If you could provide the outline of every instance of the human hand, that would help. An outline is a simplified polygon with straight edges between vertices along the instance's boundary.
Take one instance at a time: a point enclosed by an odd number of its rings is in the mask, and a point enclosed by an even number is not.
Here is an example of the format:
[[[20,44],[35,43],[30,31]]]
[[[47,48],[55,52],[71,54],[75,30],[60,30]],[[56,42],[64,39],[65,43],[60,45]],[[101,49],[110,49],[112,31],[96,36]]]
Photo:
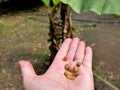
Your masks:
[[[69,38],[65,40],[62,45],[55,58],[53,62],[49,68],[46,72],[45,74],[41,75],[36,75],[34,70],[32,66],[29,62],[23,60],[19,62],[21,70],[23,77],[23,81],[24,89],[27,90],[94,90],[93,74],[92,71],[92,49],[89,47],[85,47],[85,42],[81,41],[78,38],[70,39]],[[64,68],[66,64],[68,64],[72,67],[78,62],[82,63],[81,64],[79,68],[79,75],[77,76],[75,80],[69,80],[64,74],[65,68]],[[66,55],[67,57],[67,61],[63,61],[63,60]]]

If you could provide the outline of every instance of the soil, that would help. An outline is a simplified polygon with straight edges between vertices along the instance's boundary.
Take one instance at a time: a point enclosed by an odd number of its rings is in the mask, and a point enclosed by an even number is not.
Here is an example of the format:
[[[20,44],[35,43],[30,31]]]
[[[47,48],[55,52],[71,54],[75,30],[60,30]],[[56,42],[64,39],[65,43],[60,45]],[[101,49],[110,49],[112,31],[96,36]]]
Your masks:
[[[33,65],[35,69],[37,74],[41,74],[45,72],[49,63],[49,48],[48,50],[49,43],[47,42],[48,38],[48,19],[47,17],[43,15],[44,9],[41,8],[39,11],[35,12],[25,12],[13,13],[5,14],[0,16],[0,63],[0,90],[23,90],[22,83],[22,78],[19,67],[18,62],[20,60],[26,60],[30,61]],[[43,13],[40,12],[43,11],[43,12]]]
[[[25,12],[13,13],[5,14],[0,16],[0,62],[1,60],[0,67],[0,89],[3,90],[23,90],[22,83],[22,78],[19,67],[18,62],[20,60],[26,60],[30,61],[33,65],[35,69],[37,74],[41,74],[45,72],[49,63],[49,50],[48,48],[49,44],[47,41],[49,37],[48,36],[48,31],[49,23],[47,15],[47,10],[41,7],[38,11],[30,12]],[[119,28],[120,28],[119,22],[120,20],[119,16],[113,15],[108,15],[99,16],[92,12],[88,12],[80,15],[74,13],[73,15],[73,19],[75,30],[75,35],[73,35],[82,38],[80,39],[86,41],[87,45],[89,45],[93,47],[94,54],[93,59],[93,65],[94,69],[98,71],[107,78],[114,82],[115,85],[119,87],[120,79],[120,64],[119,66],[120,60],[119,61],[120,55],[120,49],[119,44],[120,46],[120,42],[119,35],[120,37],[120,32]],[[110,90],[103,87],[102,89],[95,89],[98,90]]]
[[[93,53],[94,51],[93,58],[93,66],[96,70],[105,75],[107,79],[108,79],[120,88],[120,59],[119,61],[120,55],[120,46],[119,48],[120,42],[120,37],[119,39],[120,33],[120,17],[116,15],[102,15],[100,16],[92,12],[88,12],[80,15],[75,14],[73,15],[73,19],[77,25],[80,25],[81,27],[77,29],[76,33],[77,35],[75,36],[78,36],[83,40],[87,42],[87,46],[88,45],[93,47]]]

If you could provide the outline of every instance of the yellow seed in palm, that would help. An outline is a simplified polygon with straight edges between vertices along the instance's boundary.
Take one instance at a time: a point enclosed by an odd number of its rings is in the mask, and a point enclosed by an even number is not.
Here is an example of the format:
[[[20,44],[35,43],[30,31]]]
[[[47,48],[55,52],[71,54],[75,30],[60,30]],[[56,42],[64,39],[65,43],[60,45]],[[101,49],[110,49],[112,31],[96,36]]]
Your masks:
[[[73,72],[76,72],[74,73],[79,72],[79,68],[76,64],[73,68]]]
[[[63,59],[63,61],[67,61],[67,54]]]
[[[72,76],[73,74],[76,78],[79,74],[79,72],[74,73],[76,72],[72,73]]]
[[[67,64],[65,65],[65,69],[71,72],[72,70],[71,66]]]
[[[65,69],[68,70],[69,65],[67,64],[65,64]]]
[[[80,61],[79,63],[78,61],[76,65],[79,67],[81,65]]]
[[[68,70],[68,71],[72,72],[72,69],[69,65]]]
[[[69,76],[67,75],[72,76],[72,73],[68,71],[65,71],[64,74],[65,76]]]
[[[75,80],[76,77],[73,75],[67,75],[66,77],[71,80]]]

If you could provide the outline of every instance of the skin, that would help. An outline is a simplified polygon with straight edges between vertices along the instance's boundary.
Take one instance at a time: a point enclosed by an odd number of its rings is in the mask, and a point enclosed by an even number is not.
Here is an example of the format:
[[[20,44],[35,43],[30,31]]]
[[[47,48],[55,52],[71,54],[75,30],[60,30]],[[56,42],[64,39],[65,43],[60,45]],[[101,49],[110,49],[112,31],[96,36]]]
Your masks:
[[[92,51],[91,47],[86,47],[84,41],[80,41],[79,38],[72,38],[74,39],[67,38],[63,43],[60,49],[56,55],[56,56],[53,61],[53,62],[49,68],[46,72],[45,74],[41,75],[36,75],[34,70],[33,67],[30,62],[26,61],[23,60],[19,61],[19,63],[21,70],[23,78],[23,82],[24,88],[26,90],[94,90],[93,74],[92,71]],[[67,64],[71,65],[72,68],[77,62],[81,62],[81,66],[79,68],[79,76],[77,76],[75,80],[69,80],[64,74],[65,68],[64,68],[66,63]],[[67,61],[63,61],[63,60],[66,55],[67,55]]]

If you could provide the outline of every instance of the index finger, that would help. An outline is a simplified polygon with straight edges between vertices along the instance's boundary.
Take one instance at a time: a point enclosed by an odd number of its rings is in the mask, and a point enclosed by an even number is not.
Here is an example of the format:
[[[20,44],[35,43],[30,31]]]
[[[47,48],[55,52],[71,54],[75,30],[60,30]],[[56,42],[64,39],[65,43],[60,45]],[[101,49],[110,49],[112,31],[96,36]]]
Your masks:
[[[63,60],[66,55],[67,55],[69,48],[69,47],[71,43],[72,39],[69,38],[65,40],[62,45],[55,57],[53,62],[50,68],[55,68],[61,70],[59,69],[64,70],[64,68],[63,68],[65,64],[65,62]]]
[[[63,60],[63,59],[67,54],[72,40],[69,38],[65,40],[62,45],[55,57],[54,61],[59,61]]]

